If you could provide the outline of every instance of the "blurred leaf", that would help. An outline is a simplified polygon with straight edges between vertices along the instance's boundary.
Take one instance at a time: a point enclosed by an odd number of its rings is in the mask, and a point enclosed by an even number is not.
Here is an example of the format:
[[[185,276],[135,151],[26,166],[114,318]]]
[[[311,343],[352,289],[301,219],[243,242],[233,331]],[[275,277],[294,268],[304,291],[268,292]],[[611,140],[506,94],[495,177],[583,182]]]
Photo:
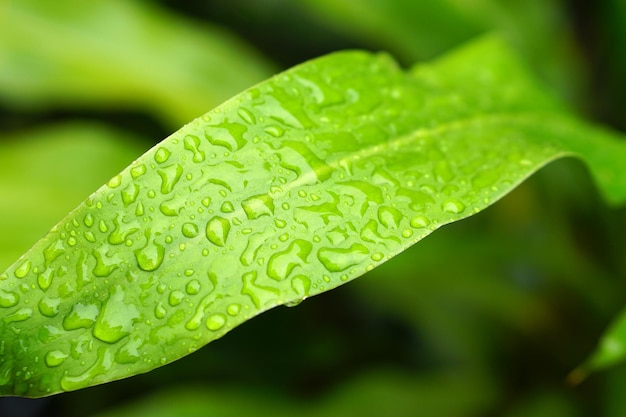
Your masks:
[[[370,44],[375,48],[389,51],[407,62],[430,58],[442,53],[471,38],[486,32],[497,31],[518,47],[552,87],[569,99],[578,95],[581,82],[580,64],[574,50],[569,27],[560,0],[519,0],[509,1],[487,0],[464,1],[450,0],[301,0],[297,2],[319,16],[321,21]]]
[[[86,2],[78,0],[63,0],[48,3],[37,0],[5,1],[0,7],[0,98],[14,106],[38,109],[83,107],[148,109],[177,126],[201,114],[235,94],[271,75],[271,67],[248,47],[226,31],[205,23],[201,25],[165,12],[147,2],[120,0],[97,0]]]
[[[132,136],[96,123],[68,123],[4,136],[0,144],[0,270],[4,270],[49,230],[51,224],[56,222],[82,201],[96,188],[130,163],[139,154],[145,151]]]
[[[410,73],[404,73],[386,56],[357,52],[337,53],[297,67],[256,86],[187,125],[134,162],[86,200],[0,277],[4,355],[0,359],[0,385],[2,394],[37,396],[78,389],[148,371],[188,354],[264,311],[281,304],[291,305],[352,280],[420,240],[442,225],[473,215],[499,199],[536,170],[557,157],[572,155],[583,157],[608,198],[616,203],[626,198],[626,179],[621,170],[626,157],[626,148],[617,135],[591,127],[569,116],[530,79],[515,58],[496,38],[487,38],[429,65],[416,66]]]
[[[377,371],[364,374],[340,386],[329,395],[309,400],[296,400],[279,396],[272,392],[265,392],[243,387],[232,389],[190,386],[163,391],[127,406],[116,407],[96,417],[144,417],[188,417],[204,415],[225,417],[253,415],[257,417],[270,416],[274,417],[299,415],[305,417],[309,416],[344,417],[352,416],[365,417],[375,417],[388,414],[391,406],[395,417],[437,414],[442,417],[456,417],[482,414],[488,409],[487,405],[499,388],[477,375],[459,377],[454,375],[440,374],[408,375],[398,372]]]

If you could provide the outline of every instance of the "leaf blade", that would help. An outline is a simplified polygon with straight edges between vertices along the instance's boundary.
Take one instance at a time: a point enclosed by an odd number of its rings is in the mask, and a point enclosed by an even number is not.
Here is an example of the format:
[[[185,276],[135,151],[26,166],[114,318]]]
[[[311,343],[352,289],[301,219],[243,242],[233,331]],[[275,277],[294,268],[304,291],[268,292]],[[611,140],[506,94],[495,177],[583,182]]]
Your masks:
[[[522,71],[508,71],[517,65],[500,43],[488,38],[430,66],[405,74],[386,56],[355,52],[337,53],[299,66],[250,89],[189,124],[146,153],[90,197],[0,277],[1,298],[4,302],[0,327],[4,354],[0,360],[0,393],[37,396],[76,389],[145,372],[190,353],[265,310],[283,304],[293,304],[358,277],[448,223],[470,216],[490,205],[539,168],[558,157],[575,155],[593,145],[590,136],[599,136],[614,145],[617,136],[595,130],[563,114],[561,107],[535,89]],[[615,144],[616,153],[600,152],[610,174],[618,173],[625,146]],[[623,199],[620,186],[611,191],[611,185],[624,183],[623,175],[598,177],[614,198]],[[511,86],[499,91],[499,86],[484,79],[507,77]],[[494,61],[493,67],[476,69],[475,61]]]

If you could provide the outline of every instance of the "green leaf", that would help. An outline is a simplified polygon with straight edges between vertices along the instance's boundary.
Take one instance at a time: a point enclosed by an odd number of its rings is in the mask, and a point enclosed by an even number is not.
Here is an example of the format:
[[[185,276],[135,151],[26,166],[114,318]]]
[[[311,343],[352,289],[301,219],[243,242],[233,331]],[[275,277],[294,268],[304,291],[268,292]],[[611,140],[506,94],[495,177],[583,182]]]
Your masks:
[[[272,75],[272,67],[248,46],[227,31],[205,23],[201,25],[169,13],[147,2],[116,0],[97,0],[86,3],[78,0],[62,0],[51,3],[32,0],[3,3],[0,19],[0,96],[18,107],[35,109],[85,107],[101,109],[126,108],[150,111],[177,126],[201,114],[247,87]]]
[[[282,304],[292,305],[360,276],[446,224],[475,214],[499,199],[536,170],[555,158],[571,155],[583,156],[608,199],[615,202],[626,199],[626,180],[620,171],[626,158],[626,148],[616,135],[579,122],[536,87],[516,60],[497,39],[486,38],[430,65],[403,72],[388,56],[355,51],[333,54],[294,68],[248,90],[187,125],[135,161],[86,200],[0,277],[0,350],[0,394],[38,396],[73,390],[145,372],[189,354],[263,311]]]

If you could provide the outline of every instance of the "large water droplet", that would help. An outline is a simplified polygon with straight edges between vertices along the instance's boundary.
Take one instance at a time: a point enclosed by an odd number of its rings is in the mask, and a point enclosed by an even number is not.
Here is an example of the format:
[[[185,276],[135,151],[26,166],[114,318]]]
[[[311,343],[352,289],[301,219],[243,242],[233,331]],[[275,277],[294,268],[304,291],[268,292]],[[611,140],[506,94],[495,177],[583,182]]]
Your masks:
[[[193,162],[199,163],[205,160],[205,154],[200,148],[200,138],[194,135],[186,135],[183,141],[184,143],[184,149],[191,151],[193,154]]]
[[[236,316],[240,313],[241,309],[241,305],[240,304],[232,303],[234,304],[231,304],[227,307],[227,311],[228,315],[232,316]]]
[[[119,260],[116,256],[112,256],[108,254],[109,249],[109,245],[103,245],[92,252],[92,254],[96,260],[96,265],[93,270],[93,274],[98,277],[106,277],[110,275],[114,270],[118,268]]]
[[[209,330],[216,331],[222,328],[226,323],[226,316],[222,314],[218,313],[210,316],[207,320],[206,325]]]
[[[378,210],[378,218],[380,223],[385,227],[389,229],[397,229],[400,225],[400,223],[404,216],[400,211],[392,207],[385,206],[381,206]]]
[[[32,264],[33,263],[29,260],[25,260],[18,266],[14,273],[14,275],[18,278],[24,278],[30,271]]]
[[[99,307],[95,304],[90,304],[76,303],[72,308],[69,314],[64,319],[62,324],[64,329],[68,331],[83,328],[90,328],[95,322],[99,313]]]
[[[430,224],[430,220],[426,217],[421,215],[415,215],[410,221],[410,225],[415,228],[422,228],[426,227]]]
[[[69,355],[60,350],[56,349],[58,350],[53,350],[48,352],[45,356],[44,361],[48,367],[55,367],[60,365],[66,360]]]
[[[93,329],[93,335],[98,339],[107,343],[115,343],[132,332],[133,323],[141,316],[135,305],[124,300],[125,292],[119,285],[112,288],[108,299],[102,309]]]
[[[242,207],[244,210],[248,219],[252,220],[260,217],[266,215],[270,215],[270,216],[274,214],[274,201],[269,195],[265,194],[253,196],[245,200],[241,203]]]
[[[206,235],[209,241],[218,246],[222,247],[224,246],[229,234],[231,225],[229,221],[223,217],[215,216],[207,222],[206,229]]]
[[[201,285],[199,281],[194,279],[188,282],[185,288],[185,290],[189,295],[193,295],[198,294],[201,288]]]
[[[154,156],[155,161],[160,164],[166,162],[169,158],[171,155],[171,153],[167,148],[163,147],[159,147],[156,152]]]
[[[187,222],[182,225],[182,230],[181,230],[183,235],[188,238],[193,238],[197,236],[199,232],[199,228],[198,227],[195,223]]]
[[[138,196],[140,189],[140,188],[136,183],[132,183],[124,189],[121,194],[122,196],[122,200],[125,207],[135,202]]]
[[[11,314],[10,314],[3,318],[4,323],[8,323],[19,322],[24,321],[32,317],[33,312],[31,308],[26,308],[26,307],[18,310]]]
[[[149,232],[146,232],[146,236],[148,237],[148,241],[143,248],[135,250],[135,255],[139,268],[148,272],[155,271],[163,263],[165,256],[165,247],[155,241],[151,241],[149,237]]]
[[[19,301],[19,296],[17,293],[11,292],[7,292],[3,290],[0,290],[0,307],[9,308],[15,306]]]
[[[54,276],[54,270],[52,269],[46,269],[45,271],[38,275],[38,284],[41,289],[45,291],[49,288],[52,282],[52,280]]]
[[[465,210],[465,206],[461,201],[453,199],[452,199],[445,201],[442,205],[442,209],[443,211],[448,213],[457,214],[461,213]]]
[[[355,242],[350,248],[323,248],[318,251],[318,258],[329,272],[339,272],[347,269],[362,262],[368,258],[369,252],[367,248],[363,245]]]
[[[295,267],[302,266],[308,262],[308,257],[312,249],[312,245],[310,242],[299,239],[292,242],[286,250],[277,252],[271,256],[268,262],[267,271],[268,276],[278,281],[285,279],[291,274]]]
[[[171,292],[169,296],[168,301],[171,306],[176,306],[180,304],[181,304],[185,297],[185,295],[182,291],[176,290],[175,290]]]
[[[51,298],[43,297],[39,303],[38,308],[42,315],[49,317],[55,317],[58,313],[60,303],[60,299],[56,298]]]
[[[161,185],[160,190],[162,194],[167,194],[173,191],[174,187],[179,181],[183,173],[183,167],[179,164],[174,164],[176,165],[169,166],[157,171],[158,174],[161,178]]]

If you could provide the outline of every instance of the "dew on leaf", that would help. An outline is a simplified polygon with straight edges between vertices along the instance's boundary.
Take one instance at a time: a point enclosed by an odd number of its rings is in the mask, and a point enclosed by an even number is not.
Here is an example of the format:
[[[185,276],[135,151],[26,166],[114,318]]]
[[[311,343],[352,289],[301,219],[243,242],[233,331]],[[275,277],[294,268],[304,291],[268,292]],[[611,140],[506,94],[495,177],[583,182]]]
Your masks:
[[[174,290],[169,294],[168,301],[171,306],[176,306],[180,304],[181,304],[184,299],[185,295],[182,291],[176,290]]]
[[[454,214],[458,214],[462,213],[465,209],[465,205],[461,202],[458,200],[451,199],[446,201],[442,204],[442,210],[445,212]]]
[[[197,236],[199,232],[199,228],[198,228],[197,224],[189,222],[183,224],[181,230],[183,235],[188,238],[193,238]]]
[[[156,271],[164,260],[165,254],[165,248],[160,244],[155,241],[148,240],[144,248],[135,250],[134,252],[139,268],[147,272]]]
[[[345,270],[364,261],[369,256],[369,250],[363,244],[355,243],[349,248],[323,248],[318,251],[318,258],[326,269],[330,272],[340,272]]]
[[[185,288],[185,291],[190,295],[194,295],[199,293],[201,289],[201,285],[199,281],[195,279],[188,282]]]
[[[214,244],[221,247],[225,246],[226,241],[231,228],[230,222],[226,219],[219,216],[215,216],[208,221],[206,227],[206,231],[205,231],[207,239]]]
[[[57,349],[47,352],[44,358],[45,363],[49,367],[55,367],[60,365],[67,359],[69,355],[60,350]]]
[[[302,266],[308,262],[308,257],[312,249],[312,245],[310,242],[300,239],[299,239],[292,242],[287,249],[274,253],[269,259],[267,267],[267,273],[270,278],[279,281],[286,279],[297,266]]]
[[[430,220],[426,217],[422,215],[417,215],[413,217],[412,217],[410,221],[410,225],[415,228],[422,228],[426,227],[430,224]]]
[[[206,325],[209,330],[216,331],[222,328],[226,323],[226,319],[225,315],[218,313],[210,316],[209,317],[206,322]]]
[[[39,301],[38,308],[41,314],[48,317],[55,317],[58,313],[60,302],[60,298],[51,298],[45,297]]]
[[[240,313],[241,309],[241,305],[240,304],[232,303],[234,304],[230,304],[227,308],[227,314],[231,316],[236,316]]]
[[[243,201],[242,201],[241,205],[244,210],[248,219],[253,220],[266,215],[270,216],[274,214],[274,201],[269,195],[264,194],[253,196]]]
[[[0,307],[7,308],[14,307],[12,306],[16,306],[20,299],[19,294],[2,290],[0,290]]]
[[[156,162],[160,164],[161,164],[167,161],[171,155],[171,151],[164,147],[159,147],[156,152],[154,156],[155,163]]]
[[[29,260],[25,260],[18,266],[14,273],[14,275],[18,278],[24,278],[30,271],[32,264],[33,263]]]
[[[108,299],[102,308],[93,329],[93,336],[106,343],[115,343],[129,334],[133,328],[133,322],[139,318],[140,314],[137,308],[134,304],[125,301],[125,291],[119,285],[112,288]]]
[[[184,149],[191,151],[193,154],[193,162],[197,163],[205,161],[205,155],[204,151],[200,150],[200,140],[197,136],[193,135],[186,135],[183,141],[184,145]]]
[[[173,191],[174,187],[179,181],[183,173],[183,167],[179,164],[169,166],[157,171],[157,173],[161,179],[161,183],[160,192],[163,194],[168,194]]]
[[[88,304],[78,303],[73,305],[69,313],[65,317],[62,324],[63,328],[68,331],[83,328],[90,328],[95,322],[100,311],[98,306],[94,304]]]

